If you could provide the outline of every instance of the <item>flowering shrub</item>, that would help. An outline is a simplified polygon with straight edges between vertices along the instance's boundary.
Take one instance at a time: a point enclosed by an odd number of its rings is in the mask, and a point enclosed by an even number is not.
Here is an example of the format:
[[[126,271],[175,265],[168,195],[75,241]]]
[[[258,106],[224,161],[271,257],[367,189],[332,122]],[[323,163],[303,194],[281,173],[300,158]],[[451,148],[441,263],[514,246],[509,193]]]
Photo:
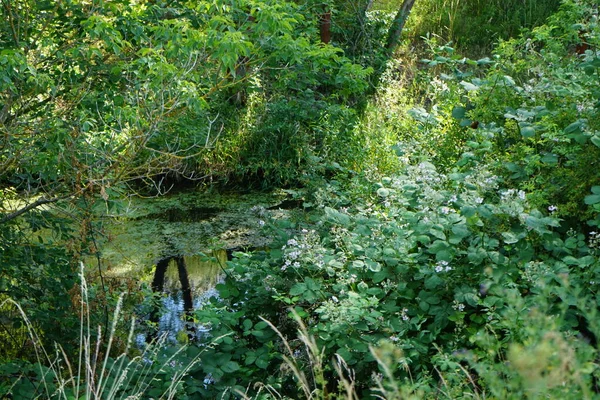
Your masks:
[[[582,351],[588,361],[596,351],[577,339],[576,333],[590,314],[584,303],[596,290],[587,283],[600,280],[599,271],[595,271],[597,236],[593,234],[587,243],[581,234],[560,235],[557,231],[560,222],[550,212],[544,213],[532,208],[524,191],[500,186],[501,179],[480,165],[449,174],[439,173],[433,164],[423,162],[405,168],[401,174],[374,183],[356,177],[350,206],[334,208],[326,199],[337,202],[339,186],[332,185],[321,189],[311,230],[298,225],[279,230],[283,241],[268,253],[240,254],[229,266],[226,281],[220,288],[222,300],[215,300],[214,309],[199,312],[199,319],[211,321],[214,336],[229,328],[237,332],[231,343],[224,343],[214,351],[236,363],[238,384],[249,377],[293,390],[293,383],[279,368],[281,355],[275,335],[260,321],[259,316],[269,319],[290,339],[294,337],[296,328],[287,315],[292,307],[305,319],[310,331],[328,356],[340,355],[355,371],[359,387],[365,390],[373,384],[371,374],[378,366],[368,348],[390,343],[402,353],[396,372],[400,379],[418,378],[427,381],[434,374],[454,374],[458,387],[469,386],[466,375],[459,379],[459,362],[471,363],[474,370],[480,371],[480,385],[495,384],[483,371],[511,355],[509,343],[528,343],[539,339],[539,327],[551,323],[564,346],[577,355]],[[520,377],[518,370],[503,366],[505,377]],[[298,342],[295,350],[299,360],[306,356]],[[223,388],[217,380],[207,391]],[[276,221],[269,221],[269,228],[278,230]],[[554,390],[571,390],[572,386],[567,385]],[[322,196],[323,192],[331,191],[331,196]],[[525,390],[518,385],[510,390]],[[289,237],[290,228],[297,233]]]
[[[447,46],[427,63],[443,73],[424,90],[430,104],[413,108],[399,125],[408,130],[397,135],[402,141],[394,147],[402,166],[389,176],[381,176],[376,170],[339,176],[339,181],[322,181],[305,191],[305,204],[316,210],[294,223],[265,220],[264,227],[278,238],[268,252],[241,254],[229,264],[225,281],[219,288],[222,298],[214,301],[213,308],[198,311],[198,318],[210,324],[214,338],[232,330],[235,334],[211,350],[215,356],[198,367],[198,378],[211,374],[215,381],[203,389],[206,396],[259,381],[297,399],[296,384],[281,363],[284,352],[280,337],[286,337],[297,363],[310,366],[310,357],[296,337],[296,327],[289,315],[291,309],[301,316],[327,359],[339,355],[352,370],[361,398],[373,395],[369,388],[386,386],[381,380],[392,375],[398,387],[409,387],[422,396],[438,396],[441,386],[448,398],[463,396],[465,392],[497,398],[551,397],[582,398],[588,396],[597,376],[597,284],[600,280],[599,253],[600,234],[581,224],[600,210],[598,175],[589,171],[599,156],[597,105],[598,52],[592,49],[577,57],[570,49],[583,28],[586,42],[598,44],[597,10],[586,0],[568,0],[552,22],[555,26],[537,28],[523,38],[501,44],[495,57],[473,61],[458,57]],[[338,390],[332,371],[327,371],[332,394]],[[385,354],[391,366],[384,368],[375,354]],[[282,336],[277,337],[261,317],[276,325]],[[225,361],[227,372],[214,359]],[[598,217],[590,225],[600,225]]]

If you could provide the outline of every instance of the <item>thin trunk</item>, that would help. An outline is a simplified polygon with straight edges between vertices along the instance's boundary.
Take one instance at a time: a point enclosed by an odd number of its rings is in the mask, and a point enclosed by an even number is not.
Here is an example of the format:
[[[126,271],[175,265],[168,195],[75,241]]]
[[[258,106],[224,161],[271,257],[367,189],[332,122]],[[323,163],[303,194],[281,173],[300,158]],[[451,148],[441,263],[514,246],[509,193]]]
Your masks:
[[[386,47],[386,52],[388,56],[391,56],[399,44],[402,31],[412,8],[416,0],[405,0],[397,13],[388,32]]]
[[[322,43],[327,44],[331,41],[331,13],[332,12],[328,11],[321,14],[320,19],[320,38]]]

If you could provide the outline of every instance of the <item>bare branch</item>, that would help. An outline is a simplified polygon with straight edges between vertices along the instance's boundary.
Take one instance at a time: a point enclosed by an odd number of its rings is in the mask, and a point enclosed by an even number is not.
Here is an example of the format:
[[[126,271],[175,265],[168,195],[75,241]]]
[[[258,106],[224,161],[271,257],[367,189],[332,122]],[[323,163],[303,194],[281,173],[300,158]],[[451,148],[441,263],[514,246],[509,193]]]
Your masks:
[[[47,204],[54,203],[58,201],[66,199],[74,196],[74,194],[70,194],[66,195],[49,198],[41,198],[32,203],[29,204],[11,213],[7,214],[0,220],[0,225],[14,219],[27,212],[40,206]]]

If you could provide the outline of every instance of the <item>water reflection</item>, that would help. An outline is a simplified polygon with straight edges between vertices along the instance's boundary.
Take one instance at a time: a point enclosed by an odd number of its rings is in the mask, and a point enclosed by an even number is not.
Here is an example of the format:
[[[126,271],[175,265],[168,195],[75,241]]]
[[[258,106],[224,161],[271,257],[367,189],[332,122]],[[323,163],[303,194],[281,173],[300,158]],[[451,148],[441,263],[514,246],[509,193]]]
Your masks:
[[[215,287],[218,281],[221,272],[227,261],[227,251],[223,249],[212,252],[208,257],[199,255],[185,256],[183,258],[194,298]],[[165,274],[165,281],[163,290],[167,293],[175,293],[181,290],[178,267],[175,259],[170,259],[167,270]]]
[[[194,324],[186,318],[186,308],[180,280],[180,273],[178,269],[177,256],[168,260],[168,265],[164,277],[162,305],[161,313],[155,321],[158,326],[158,336],[166,335],[168,342],[175,343],[183,331],[191,335],[201,337],[207,330],[200,324]],[[193,309],[199,309],[209,302],[209,298],[219,296],[215,286],[221,279],[221,272],[227,260],[227,253],[225,249],[212,252],[209,256],[192,255],[182,257],[191,289]],[[142,346],[147,341],[148,333],[142,333],[137,338],[138,344]]]

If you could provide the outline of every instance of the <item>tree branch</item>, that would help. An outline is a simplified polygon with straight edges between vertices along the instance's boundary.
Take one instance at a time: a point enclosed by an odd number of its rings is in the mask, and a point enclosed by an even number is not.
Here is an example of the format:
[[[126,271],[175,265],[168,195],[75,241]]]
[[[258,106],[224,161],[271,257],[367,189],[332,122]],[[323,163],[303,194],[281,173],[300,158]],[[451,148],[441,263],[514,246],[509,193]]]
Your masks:
[[[39,199],[34,202],[27,205],[11,213],[7,214],[0,220],[0,225],[14,219],[25,213],[42,205],[52,203],[69,198],[70,197],[74,196],[74,194],[67,194],[69,195],[60,196],[49,198],[43,198]]]

